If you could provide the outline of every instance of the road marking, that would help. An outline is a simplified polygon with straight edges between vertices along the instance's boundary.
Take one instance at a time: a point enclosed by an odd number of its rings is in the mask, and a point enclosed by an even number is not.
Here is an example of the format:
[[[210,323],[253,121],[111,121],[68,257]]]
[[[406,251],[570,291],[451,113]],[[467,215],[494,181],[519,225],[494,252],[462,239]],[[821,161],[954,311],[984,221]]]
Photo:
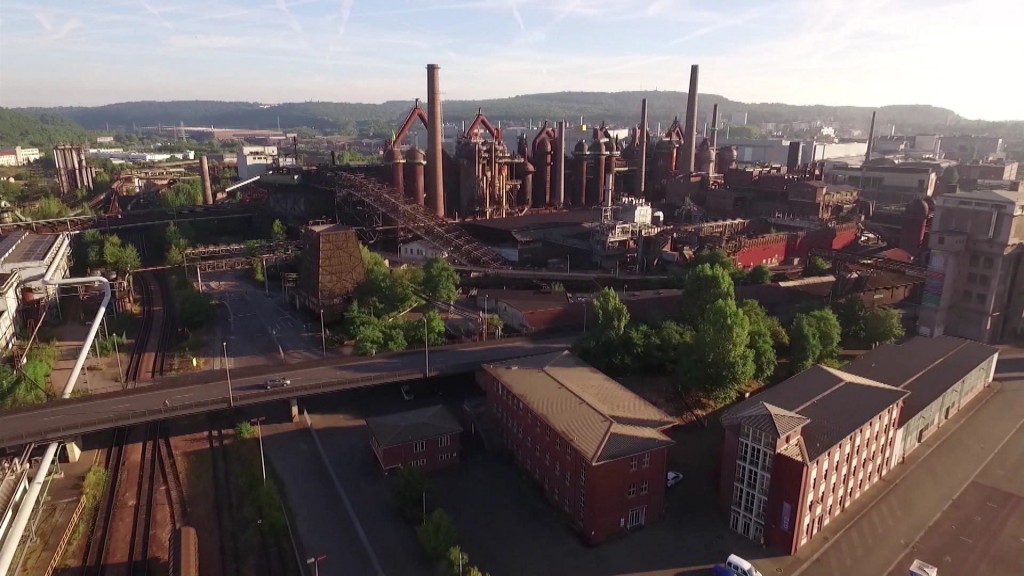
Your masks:
[[[968,543],[972,543],[973,542],[965,537],[961,536],[959,538],[964,541]]]

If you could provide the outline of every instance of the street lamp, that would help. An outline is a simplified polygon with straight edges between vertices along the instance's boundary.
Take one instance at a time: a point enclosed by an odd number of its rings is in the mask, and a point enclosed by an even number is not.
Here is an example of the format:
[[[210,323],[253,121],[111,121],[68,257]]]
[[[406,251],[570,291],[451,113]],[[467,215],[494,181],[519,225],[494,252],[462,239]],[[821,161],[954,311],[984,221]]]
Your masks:
[[[229,395],[229,403],[230,407],[233,407],[233,395],[231,382],[230,371],[226,346],[226,340],[223,343],[223,350],[227,380],[227,383]]]
[[[262,259],[262,272],[264,276],[265,284],[265,296],[269,297],[269,284],[268,273],[266,265],[266,258],[265,255]]]
[[[489,321],[488,312],[488,307],[489,295],[485,294],[484,299],[484,317],[483,336],[483,340],[486,340],[488,329],[488,319]]]
[[[256,426],[260,449],[261,463],[263,482],[266,486],[266,471],[264,454],[261,431],[261,423],[267,418],[263,417],[259,417],[250,420],[250,423]]]
[[[307,565],[314,565],[314,576],[318,576],[318,566],[319,562],[326,559],[328,555],[322,555],[318,556],[311,557],[307,559]]]
[[[429,377],[429,344],[428,331],[427,320],[426,316],[423,316],[424,332],[424,342],[425,364],[424,378]]]
[[[324,318],[324,313],[323,308],[320,308],[321,333],[322,341],[322,346],[323,356],[326,357],[326,340]]]

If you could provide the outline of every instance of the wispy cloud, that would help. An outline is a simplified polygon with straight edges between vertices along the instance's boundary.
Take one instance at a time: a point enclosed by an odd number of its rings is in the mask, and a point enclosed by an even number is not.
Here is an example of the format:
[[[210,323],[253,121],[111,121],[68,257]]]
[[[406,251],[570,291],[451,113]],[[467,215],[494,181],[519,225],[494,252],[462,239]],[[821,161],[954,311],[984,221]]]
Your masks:
[[[82,22],[76,18],[71,18],[59,16],[46,12],[38,12],[33,15],[45,31],[47,39],[52,40],[56,40],[63,39],[71,32],[82,27]]]

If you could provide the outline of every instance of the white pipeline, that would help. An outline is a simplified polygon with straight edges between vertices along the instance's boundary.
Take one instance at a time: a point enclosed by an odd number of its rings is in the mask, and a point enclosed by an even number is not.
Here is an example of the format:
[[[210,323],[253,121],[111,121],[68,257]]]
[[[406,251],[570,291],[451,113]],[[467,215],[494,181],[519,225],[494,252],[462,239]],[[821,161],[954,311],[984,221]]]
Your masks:
[[[48,475],[60,443],[54,442],[49,444],[37,471],[23,500],[6,539],[0,551],[0,575],[7,575],[40,493]],[[104,295],[97,313],[92,322],[78,357],[62,394],[62,398],[69,398],[88,356],[90,348],[98,332],[111,297],[110,285],[108,279],[98,276],[81,278],[51,279],[62,258],[57,257],[48,267],[42,279],[44,286],[56,286],[59,294],[59,287],[66,285],[88,285],[103,284]],[[68,236],[62,235],[60,242],[69,243]]]

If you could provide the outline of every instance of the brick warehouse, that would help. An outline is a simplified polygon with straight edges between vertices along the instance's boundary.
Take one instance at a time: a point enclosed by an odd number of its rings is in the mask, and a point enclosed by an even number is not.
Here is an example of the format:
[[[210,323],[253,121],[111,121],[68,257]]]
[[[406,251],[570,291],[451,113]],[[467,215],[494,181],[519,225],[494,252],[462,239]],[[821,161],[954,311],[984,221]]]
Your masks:
[[[568,352],[558,352],[508,362],[483,366],[477,375],[477,381],[484,390],[506,446],[519,464],[542,486],[550,503],[560,509],[588,543],[595,544],[658,520],[664,515],[668,449],[674,443],[664,432],[678,421]]]
[[[366,419],[366,423],[370,433],[370,444],[382,470],[386,473],[404,466],[417,467],[427,471],[439,469],[458,462],[461,448],[460,436],[463,429],[456,419],[444,406],[440,405]]]
[[[753,540],[793,554],[872,485],[893,466],[898,419],[906,391],[824,366],[814,366],[726,410],[721,419],[726,432],[722,452],[719,496],[723,508],[729,511],[730,528]]]

